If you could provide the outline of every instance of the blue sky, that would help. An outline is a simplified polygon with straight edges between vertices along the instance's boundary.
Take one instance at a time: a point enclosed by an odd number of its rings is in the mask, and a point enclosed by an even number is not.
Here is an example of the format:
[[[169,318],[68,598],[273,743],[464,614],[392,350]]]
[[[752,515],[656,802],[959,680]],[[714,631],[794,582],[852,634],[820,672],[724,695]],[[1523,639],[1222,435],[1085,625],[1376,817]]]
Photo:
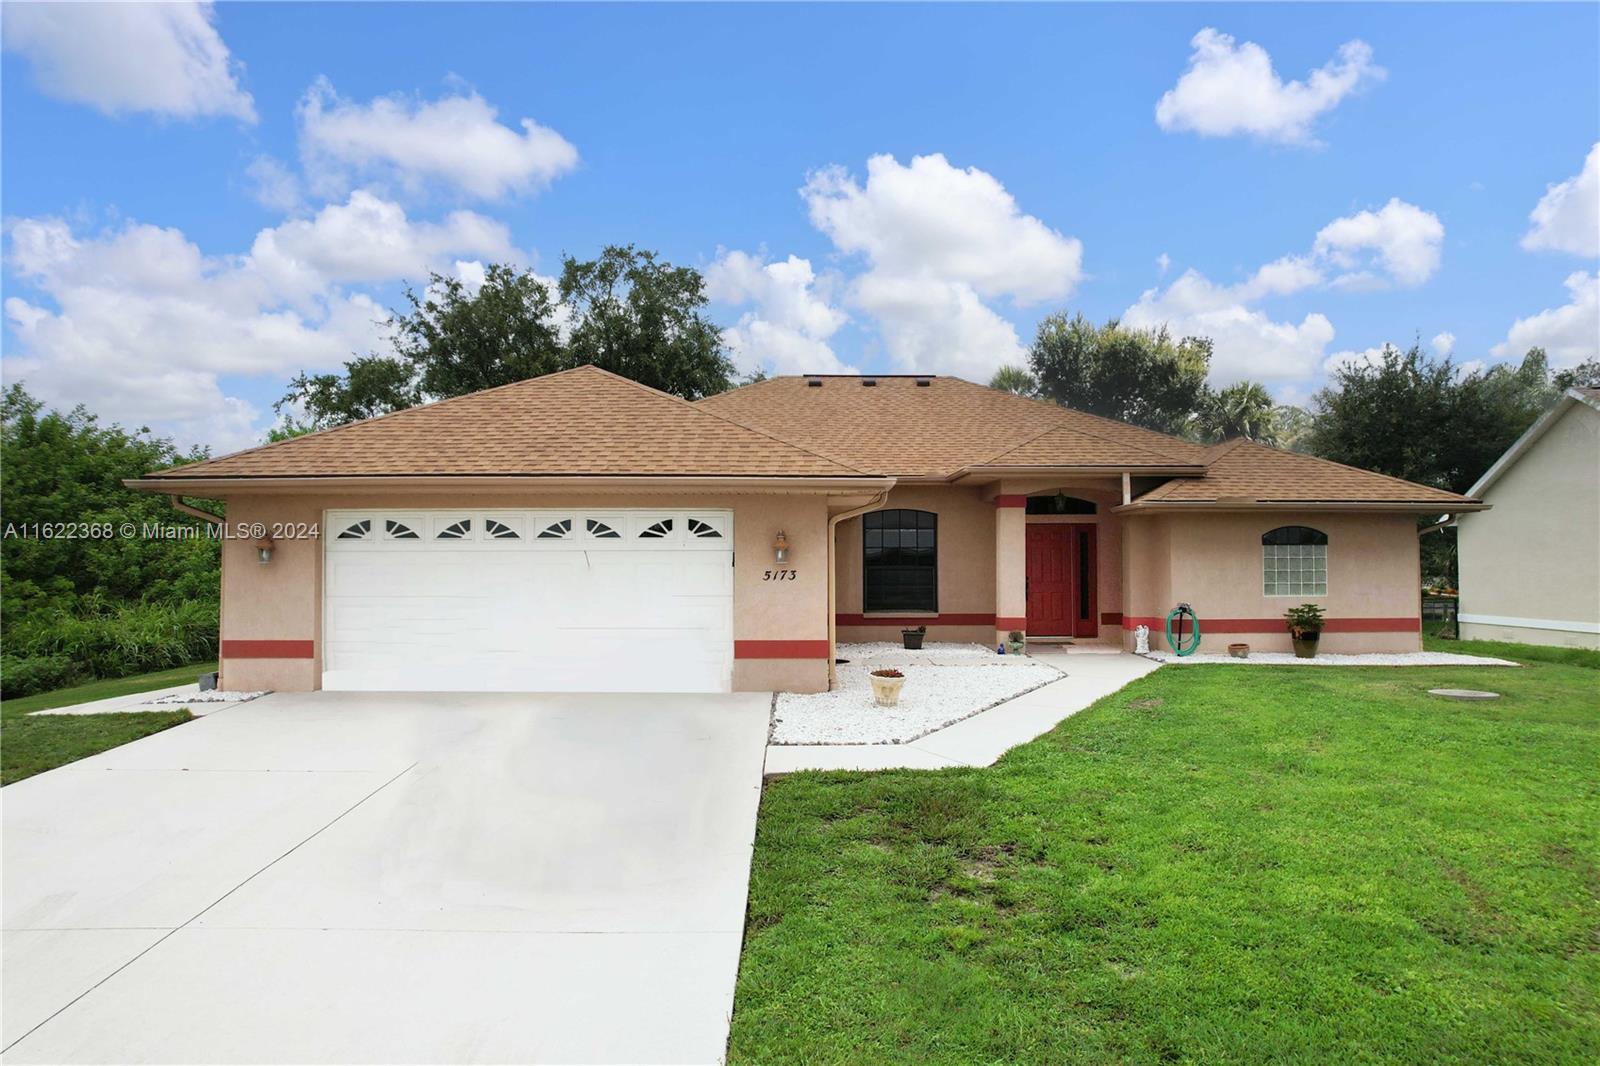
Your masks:
[[[1217,382],[1257,377],[1286,400],[1309,397],[1332,361],[1415,340],[1464,362],[1498,362],[1540,342],[1564,365],[1600,349],[1600,5],[578,6],[375,4],[43,8],[6,3],[3,70],[4,376],[59,404],[83,402],[108,417],[228,449],[259,439],[288,377],[382,345],[379,321],[406,281],[504,258],[553,274],[564,252],[589,257],[607,242],[633,242],[706,271],[730,348],[745,368],[951,371],[977,380],[1021,355],[1040,316],[1060,309],[1211,335]]]

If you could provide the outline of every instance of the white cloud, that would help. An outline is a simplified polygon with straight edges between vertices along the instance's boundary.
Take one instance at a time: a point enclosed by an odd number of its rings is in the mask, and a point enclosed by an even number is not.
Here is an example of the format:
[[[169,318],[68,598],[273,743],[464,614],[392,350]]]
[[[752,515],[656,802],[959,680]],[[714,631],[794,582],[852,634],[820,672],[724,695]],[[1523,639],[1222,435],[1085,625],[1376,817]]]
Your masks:
[[[504,224],[467,210],[452,212],[439,224],[410,221],[401,207],[366,190],[356,190],[344,204],[328,204],[310,219],[292,220],[259,232],[250,251],[251,266],[285,298],[318,293],[329,284],[373,282],[394,279],[423,283],[429,270],[449,261],[452,255],[469,255],[503,263],[518,259]]]
[[[558,133],[527,118],[520,119],[521,132],[499,122],[496,109],[476,93],[451,95],[432,101],[383,96],[364,104],[340,98],[326,79],[319,79],[304,96],[298,108],[301,150],[307,170],[319,192],[339,194],[363,179],[393,180],[414,193],[435,185],[447,186],[489,201],[539,189],[577,165],[578,150]]]
[[[706,271],[707,294],[711,300],[734,305],[755,304],[753,309],[744,313],[735,325],[723,330],[723,338],[740,370],[748,372],[760,368],[781,374],[814,373],[854,373],[854,369],[840,361],[827,341],[847,320],[847,315],[829,301],[830,280],[819,282],[809,260],[790,255],[786,260],[770,262],[738,250],[722,252]]]
[[[100,234],[80,235],[61,219],[24,218],[9,225],[8,264],[28,296],[10,295],[3,307],[16,342],[4,357],[5,376],[55,404],[85,403],[104,418],[132,425],[148,424],[187,442],[199,440],[227,450],[256,442],[266,413],[223,390],[222,375],[265,378],[277,383],[296,371],[330,369],[356,354],[383,347],[387,311],[370,296],[345,285],[393,281],[431,266],[448,269],[459,254],[506,256],[505,231],[497,224],[462,211],[437,224],[411,222],[397,206],[358,192],[344,205],[331,205],[315,216],[260,231],[247,255],[209,256],[178,230],[133,222]]]
[[[6,3],[3,21],[5,49],[26,56],[41,90],[60,99],[88,104],[108,114],[147,112],[184,119],[206,116],[230,116],[250,123],[256,120],[252,98],[238,83],[234,61],[216,29],[211,3]]]
[[[1382,271],[1394,282],[1404,286],[1416,286],[1426,281],[1439,268],[1444,228],[1437,215],[1393,197],[1383,208],[1375,212],[1368,210],[1330,222],[1316,236],[1314,252],[1347,272],[1335,281],[1343,285],[1377,283],[1377,271]]]
[[[1324,372],[1330,376],[1343,369],[1361,367],[1371,368],[1383,365],[1385,352],[1396,347],[1387,343],[1381,346],[1371,347],[1360,351],[1348,350],[1336,352],[1326,358],[1323,365]]]
[[[1333,324],[1321,313],[1308,313],[1299,324],[1276,321],[1248,304],[1273,291],[1268,285],[1289,283],[1284,273],[1273,271],[1264,280],[1261,271],[1238,286],[1218,286],[1191,268],[1172,283],[1164,292],[1150,288],[1122,316],[1125,325],[1143,328],[1168,327],[1175,336],[1205,336],[1215,342],[1211,376],[1216,383],[1225,384],[1244,379],[1272,381],[1304,377],[1316,371],[1324,351],[1334,336]]]
[[[1156,120],[1166,131],[1190,131],[1206,136],[1248,135],[1264,140],[1290,144],[1313,144],[1313,122],[1363,85],[1383,79],[1387,73],[1373,63],[1371,47],[1356,39],[1342,45],[1335,60],[1311,72],[1305,81],[1284,82],[1274,69],[1270,55],[1254,41],[1236,45],[1234,38],[1209,27],[1201,30],[1191,41],[1193,49],[1188,67],[1172,90],[1165,92],[1156,105]]]
[[[1596,143],[1591,149],[1579,174],[1560,183],[1551,185],[1530,214],[1532,226],[1521,242],[1523,249],[1560,251],[1588,257],[1600,256],[1600,143]]]
[[[303,193],[299,177],[282,162],[270,156],[263,155],[256,158],[246,167],[245,174],[250,184],[250,194],[259,203],[270,210],[286,214],[299,210],[303,203]]]
[[[1169,271],[1171,264],[1170,256],[1166,253],[1161,253],[1157,258],[1156,262],[1159,276],[1165,276]]]
[[[864,254],[874,272],[899,277],[919,276],[966,283],[982,297],[1007,296],[1022,304],[1069,295],[1082,276],[1082,244],[1021,212],[1015,200],[993,176],[976,168],[956,169],[941,154],[914,157],[907,167],[886,154],[869,158],[864,186],[839,166],[813,173],[802,190],[813,223],[843,252]]]
[[[1569,367],[1600,355],[1600,273],[1592,274],[1580,271],[1567,276],[1564,283],[1571,297],[1567,304],[1515,320],[1508,332],[1507,339],[1491,348],[1491,355],[1501,359],[1519,359],[1532,347],[1544,347],[1553,367]]]
[[[1454,334],[1444,330],[1432,338],[1431,344],[1435,352],[1441,357],[1448,358],[1454,351],[1457,339]]]
[[[847,288],[846,301],[874,318],[890,357],[905,370],[954,373],[985,381],[1001,364],[1017,361],[1023,353],[1014,327],[984,301],[1005,298],[1018,305],[1068,296],[1083,277],[1082,244],[1021,211],[1014,198],[994,176],[975,168],[959,169],[938,154],[914,157],[908,166],[885,154],[869,158],[864,184],[838,166],[812,173],[801,192],[813,222],[843,254],[863,256],[868,266]]]

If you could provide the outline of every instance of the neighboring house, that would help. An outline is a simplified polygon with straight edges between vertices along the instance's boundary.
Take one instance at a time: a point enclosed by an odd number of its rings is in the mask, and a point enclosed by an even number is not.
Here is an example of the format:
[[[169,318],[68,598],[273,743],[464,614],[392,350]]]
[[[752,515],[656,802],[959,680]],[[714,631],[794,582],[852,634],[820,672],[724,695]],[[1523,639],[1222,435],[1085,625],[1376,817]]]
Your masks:
[[[1208,648],[1243,638],[1259,649],[1287,649],[1281,612],[1309,600],[1327,610],[1326,651],[1417,650],[1420,639],[1417,515],[1479,507],[1465,497],[1241,440],[1210,447],[941,376],[778,377],[692,404],[587,366],[151,474],[132,486],[171,495],[225,500],[231,537],[222,551],[221,683],[231,689],[609,690],[613,691],[826,690],[837,640],[897,640],[901,626],[927,625],[929,640],[998,642],[1011,630],[1131,646],[1138,623],[1157,631],[1178,600],[1194,605]]]
[[[1600,648],[1600,388],[1572,388],[1503,454],[1469,491],[1493,506],[1493,511],[1463,516],[1458,523],[1460,637]]]

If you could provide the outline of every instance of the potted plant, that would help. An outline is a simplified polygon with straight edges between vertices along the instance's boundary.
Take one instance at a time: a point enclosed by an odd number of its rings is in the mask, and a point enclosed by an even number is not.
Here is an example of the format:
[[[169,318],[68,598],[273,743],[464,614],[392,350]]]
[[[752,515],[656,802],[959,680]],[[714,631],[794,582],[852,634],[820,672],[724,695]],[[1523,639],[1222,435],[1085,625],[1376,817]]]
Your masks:
[[[1007,642],[1007,649],[1009,654],[1014,655],[1020,655],[1024,653],[1025,647],[1025,636],[1021,631],[1013,630],[1008,633]]]
[[[903,647],[907,650],[921,650],[927,626],[923,625],[912,628],[906,628],[902,630]]]
[[[897,704],[904,681],[904,674],[896,668],[886,668],[872,671],[869,676],[876,704],[883,706],[893,706]]]
[[[1285,617],[1296,657],[1303,658],[1313,658],[1316,654],[1321,633],[1324,626],[1324,615],[1321,607],[1311,603],[1305,603],[1285,611]]]

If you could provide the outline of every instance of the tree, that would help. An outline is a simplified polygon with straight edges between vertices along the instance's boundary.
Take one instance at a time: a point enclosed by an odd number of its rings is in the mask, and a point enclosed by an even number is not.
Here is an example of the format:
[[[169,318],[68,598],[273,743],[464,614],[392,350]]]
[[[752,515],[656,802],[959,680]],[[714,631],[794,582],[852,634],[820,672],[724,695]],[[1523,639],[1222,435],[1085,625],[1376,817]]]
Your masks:
[[[146,526],[195,526],[196,521],[174,510],[163,496],[132,491],[121,483],[161,468],[207,457],[204,448],[184,452],[145,429],[129,432],[118,426],[104,427],[82,405],[68,412],[48,410],[19,383],[9,386],[0,402],[0,470],[3,474],[4,523],[12,529],[0,558],[4,612],[8,629],[35,610],[70,607],[81,598],[94,595],[113,601],[217,599],[218,542],[211,538],[169,539],[143,537]],[[30,531],[36,523],[82,523],[91,536],[43,536]]]
[[[393,355],[373,353],[347,361],[342,373],[298,374],[276,407],[289,427],[320,429],[585,364],[592,364],[691,400],[731,388],[733,368],[722,349],[720,332],[704,314],[704,280],[696,270],[661,262],[650,252],[612,245],[592,262],[565,257],[561,280],[554,286],[534,273],[492,263],[475,292],[460,279],[432,273],[425,291],[405,290],[407,310],[390,316]]]
[[[1265,387],[1258,383],[1245,381],[1228,386],[1218,392],[1207,391],[1190,427],[1203,441],[1216,442],[1241,437],[1275,447],[1279,440],[1279,427],[1274,404]]]
[[[1294,451],[1303,452],[1308,450],[1310,433],[1314,420],[1312,414],[1304,408],[1290,404],[1282,404],[1274,408],[1274,416],[1278,425],[1278,446]]]
[[[1179,433],[1202,404],[1212,350],[1210,339],[1190,337],[1175,342],[1164,327],[1156,331],[1123,327],[1115,318],[1098,328],[1080,314],[1070,317],[1057,314],[1046,317],[1040,324],[1028,358],[1042,395],[1066,406],[1170,433]]]
[[[1552,379],[1554,387],[1561,391],[1575,387],[1600,388],[1600,356],[1589,359],[1570,369],[1556,372]],[[1531,351],[1543,354],[1543,349],[1536,348]]]
[[[989,383],[990,388],[1026,397],[1035,397],[1038,393],[1038,383],[1029,371],[1021,367],[1007,365],[1000,368],[995,372]]]
[[[707,302],[703,277],[694,269],[657,261],[655,253],[616,245],[606,247],[598,259],[585,262],[565,257],[560,282],[560,298],[574,316],[566,352],[571,365],[592,364],[661,390],[693,400],[730,389],[735,369],[723,350],[720,329],[702,312]]]

